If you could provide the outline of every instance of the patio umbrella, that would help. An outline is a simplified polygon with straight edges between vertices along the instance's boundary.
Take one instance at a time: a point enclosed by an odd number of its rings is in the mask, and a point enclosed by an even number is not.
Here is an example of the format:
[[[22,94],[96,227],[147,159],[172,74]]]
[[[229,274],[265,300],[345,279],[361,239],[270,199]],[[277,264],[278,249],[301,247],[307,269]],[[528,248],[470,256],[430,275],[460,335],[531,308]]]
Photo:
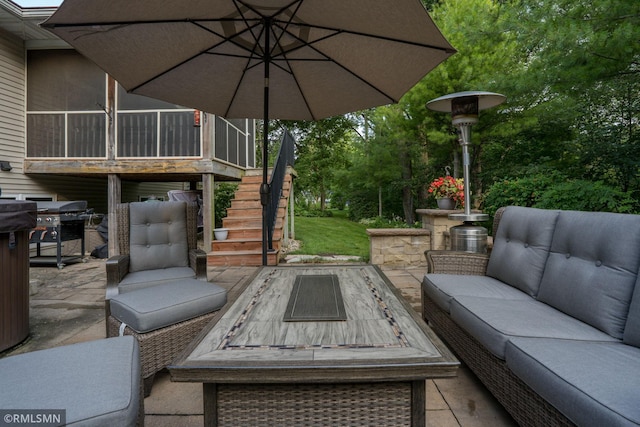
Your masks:
[[[314,120],[396,102],[425,75],[455,51],[435,25],[419,0],[70,0],[66,0],[43,25],[111,75],[128,91],[201,110],[228,118],[264,118],[262,203],[264,211],[269,195],[267,180],[267,132],[269,119]],[[266,264],[266,215],[263,213],[263,263]]]

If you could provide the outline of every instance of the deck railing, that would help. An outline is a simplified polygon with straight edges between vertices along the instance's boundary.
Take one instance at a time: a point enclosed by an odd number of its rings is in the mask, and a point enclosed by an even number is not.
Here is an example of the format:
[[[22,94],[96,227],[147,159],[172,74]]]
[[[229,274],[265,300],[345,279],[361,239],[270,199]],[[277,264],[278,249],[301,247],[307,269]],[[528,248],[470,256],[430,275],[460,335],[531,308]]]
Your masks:
[[[277,157],[275,161],[269,184],[271,191],[271,197],[267,208],[268,240],[268,246],[269,250],[273,250],[273,233],[277,219],[277,215],[280,199],[282,195],[285,175],[288,166],[294,166],[295,159],[294,152],[294,140],[288,131],[285,131],[282,137],[280,149]]]

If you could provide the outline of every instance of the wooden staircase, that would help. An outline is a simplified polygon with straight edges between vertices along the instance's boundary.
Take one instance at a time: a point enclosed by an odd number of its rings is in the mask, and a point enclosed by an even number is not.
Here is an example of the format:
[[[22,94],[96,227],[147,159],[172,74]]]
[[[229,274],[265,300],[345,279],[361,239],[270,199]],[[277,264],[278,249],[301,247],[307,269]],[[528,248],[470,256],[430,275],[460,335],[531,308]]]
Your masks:
[[[260,200],[259,188],[262,181],[262,174],[258,175],[245,175],[242,180],[227,211],[227,217],[223,218],[223,227],[229,230],[227,239],[222,241],[216,240],[212,242],[212,251],[208,253],[207,262],[208,266],[262,266],[262,207]],[[287,204],[289,199],[292,178],[290,174],[286,174],[283,186],[283,193],[280,200],[273,236],[273,250],[267,252],[267,265],[278,265],[278,261],[283,233],[283,228],[286,223]]]

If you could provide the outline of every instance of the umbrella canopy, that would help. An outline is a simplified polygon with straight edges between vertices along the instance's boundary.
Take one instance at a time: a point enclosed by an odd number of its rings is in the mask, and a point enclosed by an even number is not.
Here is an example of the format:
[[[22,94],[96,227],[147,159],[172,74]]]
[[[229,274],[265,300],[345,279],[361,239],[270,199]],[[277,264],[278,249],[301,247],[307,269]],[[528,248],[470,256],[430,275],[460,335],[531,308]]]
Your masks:
[[[44,25],[112,76],[128,91],[195,108],[229,118],[263,118],[264,63],[270,63],[269,119],[313,120],[395,102],[431,70],[455,51],[438,30],[419,0],[153,0],[66,0]]]
[[[267,171],[267,121],[272,118],[296,120],[314,120],[396,102],[425,75],[455,51],[435,25],[419,0],[69,0],[65,0],[59,8],[43,25],[90,59],[114,78],[128,91],[209,112],[228,118],[264,118],[262,206],[268,199]],[[266,246],[263,238],[263,260],[266,265]],[[263,237],[265,225],[263,213]]]

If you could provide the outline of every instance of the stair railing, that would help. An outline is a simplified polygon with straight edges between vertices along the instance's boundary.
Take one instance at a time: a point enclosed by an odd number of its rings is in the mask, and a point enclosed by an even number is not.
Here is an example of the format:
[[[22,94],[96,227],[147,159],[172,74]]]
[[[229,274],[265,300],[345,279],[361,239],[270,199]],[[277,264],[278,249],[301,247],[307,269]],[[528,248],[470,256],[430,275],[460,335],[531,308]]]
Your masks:
[[[277,215],[280,199],[282,196],[284,180],[286,174],[287,166],[294,166],[295,157],[294,154],[294,148],[295,142],[293,138],[286,129],[281,140],[281,145],[272,172],[269,183],[271,195],[267,208],[268,240],[268,246],[269,250],[273,250],[273,236],[275,225],[277,221]]]

